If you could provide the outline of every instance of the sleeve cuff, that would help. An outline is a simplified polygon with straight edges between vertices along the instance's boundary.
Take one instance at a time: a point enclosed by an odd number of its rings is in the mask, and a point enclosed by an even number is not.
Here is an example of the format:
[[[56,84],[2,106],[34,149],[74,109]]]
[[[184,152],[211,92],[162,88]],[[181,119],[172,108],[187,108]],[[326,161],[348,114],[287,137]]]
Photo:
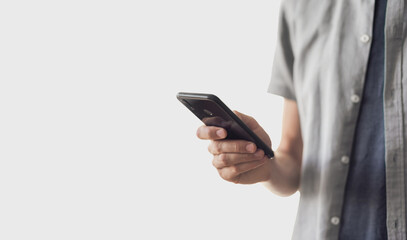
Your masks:
[[[296,101],[296,97],[295,94],[292,89],[290,89],[286,86],[279,84],[275,83],[278,81],[271,81],[268,87],[268,88],[267,92],[271,94],[277,95],[282,97],[285,98]]]

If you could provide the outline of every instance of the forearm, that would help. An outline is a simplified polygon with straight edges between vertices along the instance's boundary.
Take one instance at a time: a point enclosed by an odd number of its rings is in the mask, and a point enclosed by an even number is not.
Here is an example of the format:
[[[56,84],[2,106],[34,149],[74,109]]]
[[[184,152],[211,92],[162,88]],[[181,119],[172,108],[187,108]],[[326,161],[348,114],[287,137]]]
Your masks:
[[[301,162],[301,155],[291,153],[287,151],[284,151],[279,148],[275,153],[275,157],[270,160],[269,169],[270,172],[268,180],[263,182],[264,186],[274,193],[280,196],[289,196],[293,194],[298,190],[300,182]]]

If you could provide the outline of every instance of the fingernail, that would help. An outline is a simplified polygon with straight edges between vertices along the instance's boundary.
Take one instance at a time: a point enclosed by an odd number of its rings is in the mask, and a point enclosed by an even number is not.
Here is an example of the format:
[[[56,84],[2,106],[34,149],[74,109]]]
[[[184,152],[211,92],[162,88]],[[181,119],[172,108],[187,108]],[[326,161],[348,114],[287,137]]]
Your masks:
[[[246,150],[250,152],[254,152],[255,150],[255,145],[251,143],[246,146]]]
[[[223,129],[219,129],[219,131],[218,129],[216,133],[217,135],[217,136],[222,138],[226,137],[225,134],[224,130]]]

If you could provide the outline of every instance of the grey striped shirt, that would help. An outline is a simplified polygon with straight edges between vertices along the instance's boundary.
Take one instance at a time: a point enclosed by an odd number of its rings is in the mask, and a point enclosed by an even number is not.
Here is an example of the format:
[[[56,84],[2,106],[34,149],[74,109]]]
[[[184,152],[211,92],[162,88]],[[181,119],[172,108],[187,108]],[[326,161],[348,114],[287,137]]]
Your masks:
[[[311,0],[304,1],[296,0],[283,0],[280,17],[279,35],[273,69],[272,79],[268,91],[296,101],[299,109],[302,134],[304,143],[300,191],[300,201],[293,239],[337,239],[341,222],[341,215],[347,177],[352,146],[360,105],[369,55],[373,26],[374,0],[341,0],[333,1]],[[407,122],[406,116],[407,106],[403,101],[407,94],[407,75],[403,74],[407,67],[407,61],[402,59],[407,51],[405,32],[407,25],[407,0],[388,0],[387,5],[385,32],[385,68],[384,103],[386,180],[387,224],[388,239],[406,239],[406,181],[405,174],[407,170],[405,141]]]

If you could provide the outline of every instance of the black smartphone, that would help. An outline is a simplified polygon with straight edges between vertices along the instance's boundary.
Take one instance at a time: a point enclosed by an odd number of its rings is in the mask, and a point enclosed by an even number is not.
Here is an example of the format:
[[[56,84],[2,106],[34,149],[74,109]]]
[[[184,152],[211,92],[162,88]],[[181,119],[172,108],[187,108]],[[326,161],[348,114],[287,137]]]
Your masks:
[[[263,150],[269,158],[274,158],[274,152],[235,114],[216,96],[212,94],[179,92],[177,95],[177,99],[182,103],[206,125],[209,126],[215,126],[223,128],[227,131],[227,139],[243,139],[254,143],[258,148]]]

